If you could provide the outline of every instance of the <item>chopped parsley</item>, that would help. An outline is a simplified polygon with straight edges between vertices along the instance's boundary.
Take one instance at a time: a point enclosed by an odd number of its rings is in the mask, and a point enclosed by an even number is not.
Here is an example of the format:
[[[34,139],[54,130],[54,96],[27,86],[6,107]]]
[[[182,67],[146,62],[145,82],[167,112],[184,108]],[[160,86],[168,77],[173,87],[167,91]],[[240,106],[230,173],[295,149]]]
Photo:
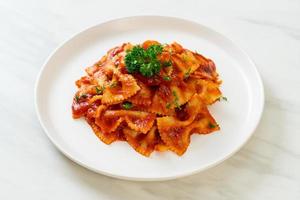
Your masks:
[[[223,96],[222,96],[217,99],[218,101],[225,100],[223,101],[228,101],[227,97]]]
[[[96,91],[97,96],[98,95],[102,94],[105,88],[104,86],[100,87],[97,86],[95,87]]]
[[[222,95],[222,99],[226,101],[228,101],[227,97],[223,96]]]
[[[167,61],[164,61],[162,64],[163,67],[168,67],[172,65],[172,64],[171,60]]]
[[[167,109],[170,109],[171,105],[171,103],[167,103],[166,106]]]
[[[212,129],[217,127],[217,125],[210,122],[208,124],[208,128]]]
[[[87,98],[87,94],[83,94],[78,98]]]
[[[76,102],[78,103],[80,99],[78,95],[76,95],[75,98]]]
[[[181,110],[181,108],[178,101],[179,101],[179,98],[176,92],[176,91],[173,90],[172,93],[174,97],[174,100],[172,102],[168,102],[166,105],[166,108],[169,109],[170,109],[172,104],[174,104],[176,109]]]
[[[75,97],[76,102],[79,103],[80,99],[89,97],[86,95],[88,94],[83,94],[79,96],[77,94]]]
[[[133,106],[131,102],[124,102],[122,105],[123,108],[127,110],[131,109]]]
[[[191,69],[190,67],[187,71],[187,72],[184,73],[184,79],[186,79],[190,76],[191,70]]]
[[[169,76],[165,76],[164,75],[163,80],[167,81],[171,81],[171,77]]]
[[[162,53],[163,48],[162,45],[152,45],[145,49],[138,45],[133,47],[130,51],[128,51],[125,57],[125,64],[128,72],[130,73],[134,73],[138,72],[142,74],[143,76],[150,77],[156,74],[160,71],[161,67],[161,64],[157,58],[158,55]]]
[[[176,92],[176,91],[173,90],[172,93],[174,97],[174,104],[176,108],[180,109],[180,106],[178,100],[179,102],[179,98]]]

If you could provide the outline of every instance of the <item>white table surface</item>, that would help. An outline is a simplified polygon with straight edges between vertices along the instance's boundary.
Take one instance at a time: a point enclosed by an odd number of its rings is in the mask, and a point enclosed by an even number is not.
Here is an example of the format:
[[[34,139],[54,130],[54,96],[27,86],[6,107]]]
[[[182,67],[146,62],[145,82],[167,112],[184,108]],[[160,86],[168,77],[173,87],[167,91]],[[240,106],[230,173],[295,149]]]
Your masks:
[[[125,200],[140,199],[208,199],[300,199],[300,35],[300,0],[291,0],[211,1],[164,0],[104,1],[65,1],[59,0],[39,1],[30,0],[24,1],[0,0],[1,37],[0,44],[0,127],[0,199],[73,199],[121,199]],[[70,161],[57,150],[44,133],[37,119],[34,107],[33,90],[37,74],[48,55],[62,42],[75,33],[91,25],[119,17],[146,14],[166,15],[191,19],[208,26],[226,35],[246,50],[255,62],[264,82],[266,97],[265,109],[260,125],[251,140],[235,155],[223,163],[202,173],[181,179],[163,182],[131,182],[109,178],[92,172]]]

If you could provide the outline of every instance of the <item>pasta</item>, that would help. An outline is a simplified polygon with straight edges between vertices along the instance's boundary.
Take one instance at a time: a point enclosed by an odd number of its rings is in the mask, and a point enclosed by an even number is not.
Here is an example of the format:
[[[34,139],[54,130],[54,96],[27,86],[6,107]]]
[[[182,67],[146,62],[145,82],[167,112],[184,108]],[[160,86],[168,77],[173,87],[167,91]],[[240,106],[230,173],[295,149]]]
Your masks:
[[[78,89],[74,96],[72,106],[72,114],[74,119],[84,117],[97,137],[105,144],[110,144],[116,141],[126,141],[136,152],[148,157],[155,151],[161,152],[170,150],[180,156],[185,153],[190,143],[190,135],[195,134],[208,134],[221,129],[208,110],[208,106],[223,98],[220,89],[221,82],[213,61],[197,53],[184,48],[176,42],[163,45],[156,41],[148,40],[139,45],[124,44],[111,49],[95,64],[85,69],[86,75],[75,82]]]

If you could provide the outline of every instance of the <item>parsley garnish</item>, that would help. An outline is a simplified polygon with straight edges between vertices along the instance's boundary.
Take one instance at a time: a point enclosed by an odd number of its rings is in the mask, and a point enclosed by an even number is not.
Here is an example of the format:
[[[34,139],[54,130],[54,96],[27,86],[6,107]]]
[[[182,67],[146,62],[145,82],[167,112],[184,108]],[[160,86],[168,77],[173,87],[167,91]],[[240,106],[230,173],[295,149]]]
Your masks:
[[[78,103],[80,99],[78,95],[76,95],[75,98],[76,102]]]
[[[87,94],[83,94],[78,98],[87,98]]]
[[[169,101],[166,105],[166,108],[169,109],[170,109],[172,104],[174,104],[176,109],[181,110],[181,108],[179,104],[179,98],[176,92],[176,91],[173,90],[172,93],[174,97],[174,99],[170,104]]]
[[[162,63],[163,68],[164,67],[168,67],[172,65],[172,64],[171,60],[167,61],[166,61]]]
[[[97,96],[98,95],[102,94],[105,88],[104,86],[100,87],[100,88],[97,86],[95,87],[96,91]]]
[[[167,109],[170,109],[171,105],[171,103],[167,103],[166,106]]]
[[[157,56],[162,53],[163,48],[162,45],[152,45],[146,49],[146,50],[141,47],[139,45],[135,46],[128,52],[125,57],[125,62],[127,70],[130,73],[140,72],[143,76],[150,77],[156,74],[160,71],[161,67],[161,63],[158,61]]]
[[[123,108],[127,110],[131,109],[133,105],[132,104],[131,102],[124,102],[122,105]]]
[[[167,81],[171,81],[171,77],[169,76],[165,76],[164,75],[163,80]]]
[[[208,128],[212,129],[218,126],[210,122],[208,124]]]
[[[175,107],[180,109],[180,106],[178,101],[179,101],[178,95],[177,95],[176,91],[173,90],[172,93],[175,99],[174,100]]]
[[[184,78],[184,79],[188,78],[190,75],[191,69],[190,67],[186,73],[185,71]]]
[[[223,101],[228,101],[227,97],[223,96],[222,96],[217,99],[218,101],[225,100]]]
[[[87,94],[83,94],[79,96],[77,94],[75,97],[76,102],[79,103],[80,99],[83,98],[87,98],[88,97]]]

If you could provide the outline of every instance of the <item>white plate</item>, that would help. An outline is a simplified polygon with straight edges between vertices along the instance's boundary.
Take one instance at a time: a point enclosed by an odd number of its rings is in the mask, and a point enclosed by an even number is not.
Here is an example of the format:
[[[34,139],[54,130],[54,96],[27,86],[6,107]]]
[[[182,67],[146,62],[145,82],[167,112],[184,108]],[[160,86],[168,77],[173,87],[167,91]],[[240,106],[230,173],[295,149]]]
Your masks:
[[[253,63],[248,56],[229,40],[215,31],[194,22],[170,17],[147,16],[118,19],[94,26],[77,34],[58,48],[50,57],[42,68],[36,83],[35,96],[36,109],[41,124],[51,141],[68,157],[79,164],[96,172],[117,178],[133,180],[161,180],[172,179],[196,173],[219,163],[232,155],[245,144],[252,134],[258,124],[263,110],[264,100],[263,86],[259,75]],[[209,108],[222,130],[208,135],[193,135],[188,150],[181,158],[171,152],[153,153],[149,159],[137,153],[125,142],[116,142],[110,145],[106,145],[97,138],[84,120],[73,120],[71,116],[71,107],[72,99],[76,89],[74,81],[85,74],[84,68],[94,63],[111,48],[126,42],[140,43],[148,39],[154,39],[163,43],[178,42],[188,49],[194,50],[214,60],[223,83],[221,90],[229,101],[217,102]]]

